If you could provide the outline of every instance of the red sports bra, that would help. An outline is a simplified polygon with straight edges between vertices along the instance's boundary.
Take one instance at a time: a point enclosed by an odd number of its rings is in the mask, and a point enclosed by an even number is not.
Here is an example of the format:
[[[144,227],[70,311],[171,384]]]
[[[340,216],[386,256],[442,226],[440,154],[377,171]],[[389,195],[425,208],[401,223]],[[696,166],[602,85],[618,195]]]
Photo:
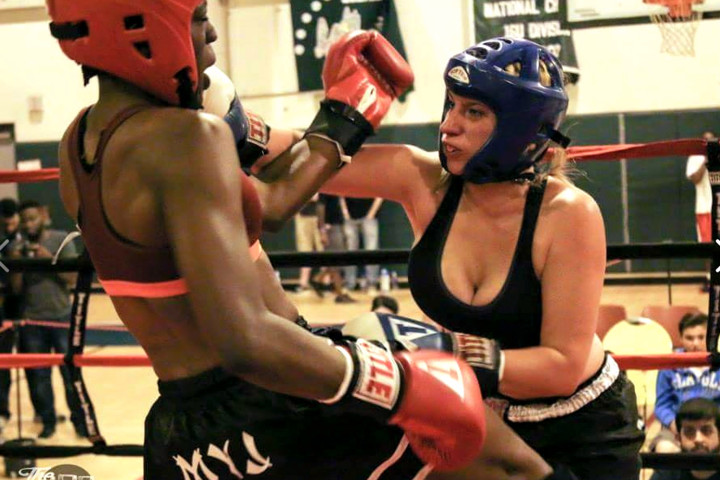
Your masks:
[[[110,296],[127,296],[149,298],[157,298],[181,295],[188,292],[187,284],[178,272],[170,246],[158,247],[140,245],[123,237],[115,231],[108,220],[102,204],[101,187],[102,163],[103,154],[109,140],[120,125],[134,115],[149,107],[143,106],[134,106],[120,112],[102,132],[95,157],[97,161],[91,165],[84,161],[84,137],[89,107],[80,112],[71,127],[69,139],[69,159],[80,200],[78,222],[85,245],[89,252],[101,284]],[[258,239],[262,229],[262,213],[258,194],[248,176],[238,167],[238,173],[242,187],[242,203],[252,259],[256,260],[263,251]]]

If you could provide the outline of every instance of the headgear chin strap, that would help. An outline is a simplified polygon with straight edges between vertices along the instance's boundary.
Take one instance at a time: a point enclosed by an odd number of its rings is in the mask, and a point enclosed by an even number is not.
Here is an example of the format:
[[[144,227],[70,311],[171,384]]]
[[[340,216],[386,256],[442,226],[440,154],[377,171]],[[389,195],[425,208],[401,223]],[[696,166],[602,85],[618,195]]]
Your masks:
[[[462,175],[466,180],[475,183],[499,182],[518,178],[519,174],[542,158],[551,140],[566,147],[571,141],[557,130],[564,119],[568,103],[568,98],[563,87],[563,72],[558,60],[545,48],[528,40],[501,38],[495,38],[483,42],[470,48],[451,58],[444,73],[444,78],[447,89],[457,95],[480,101],[489,106],[497,117],[496,127],[487,142],[468,162]],[[540,61],[546,65],[551,81],[550,86],[542,86],[540,79]],[[520,65],[519,76],[506,72],[505,67],[515,63]],[[447,160],[439,139],[440,160],[443,166],[447,170]],[[443,121],[451,105],[447,96],[443,113]],[[528,149],[532,143],[536,147]]]
[[[199,76],[191,33],[191,25],[194,11],[204,0],[46,0],[51,20],[50,29],[65,54],[80,65],[111,74],[132,84],[170,104],[191,108],[199,108],[198,101]]]

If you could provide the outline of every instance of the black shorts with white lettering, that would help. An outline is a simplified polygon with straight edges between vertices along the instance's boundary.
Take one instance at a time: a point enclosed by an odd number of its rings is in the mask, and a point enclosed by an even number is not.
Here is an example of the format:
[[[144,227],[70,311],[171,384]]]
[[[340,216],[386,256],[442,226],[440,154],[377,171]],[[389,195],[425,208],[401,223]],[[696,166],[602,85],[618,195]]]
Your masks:
[[[276,394],[249,384],[217,368],[191,378],[169,382],[159,382],[160,397],[151,408],[145,423],[144,480],[186,480],[257,478],[263,480],[413,480],[424,467],[412,452],[401,429],[377,423],[366,417],[343,414],[321,404]]]

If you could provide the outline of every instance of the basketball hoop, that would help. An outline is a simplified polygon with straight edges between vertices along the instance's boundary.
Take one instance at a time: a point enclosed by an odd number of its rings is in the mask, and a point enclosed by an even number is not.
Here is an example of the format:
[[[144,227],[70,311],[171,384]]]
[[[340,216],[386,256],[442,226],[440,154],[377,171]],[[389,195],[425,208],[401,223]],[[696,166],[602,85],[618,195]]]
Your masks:
[[[661,12],[654,12],[650,14],[651,21],[659,27],[662,37],[661,52],[678,56],[694,56],[694,39],[698,24],[702,17],[702,12],[693,9],[693,4],[702,4],[704,0],[642,0],[647,4],[659,5],[666,8]]]

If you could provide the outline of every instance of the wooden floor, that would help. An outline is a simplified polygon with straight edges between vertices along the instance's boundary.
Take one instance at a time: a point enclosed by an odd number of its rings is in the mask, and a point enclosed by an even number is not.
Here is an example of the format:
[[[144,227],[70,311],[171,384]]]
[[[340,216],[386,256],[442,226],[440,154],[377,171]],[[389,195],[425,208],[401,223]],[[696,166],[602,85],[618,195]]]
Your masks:
[[[84,374],[97,414],[101,431],[110,444],[142,444],[144,416],[157,395],[156,381],[151,368],[96,368],[84,368]],[[368,311],[372,297],[359,293],[354,295],[358,302],[351,304],[335,304],[332,296],[328,294],[322,300],[312,293],[291,294],[304,316],[312,323],[332,324],[341,322]],[[86,455],[64,459],[40,459],[36,462],[41,468],[70,463],[81,466],[98,480],[135,480],[142,475],[141,458],[123,458]],[[638,316],[645,304],[668,304],[668,286],[611,286],[604,289],[602,303],[619,303],[625,305],[629,316]],[[706,312],[708,305],[708,296],[700,292],[698,285],[679,285],[672,288],[673,305],[694,305]],[[108,324],[118,324],[119,320],[107,298],[101,295],[93,295],[90,304],[89,325]],[[36,436],[41,427],[33,422],[24,375],[21,381],[22,436]],[[76,439],[70,421],[59,424],[56,436],[42,443],[48,445],[88,445],[87,441]],[[400,314],[420,319],[421,315],[408,290],[396,290],[391,293],[397,298],[401,306]],[[16,438],[18,433],[17,422],[16,390],[11,390],[11,410],[14,416],[5,428],[3,435],[5,439]],[[87,353],[120,354],[144,354],[138,347],[90,347]],[[54,387],[58,412],[67,415],[67,411],[60,377],[56,370],[54,374]],[[4,466],[1,466],[0,474],[4,474]]]

